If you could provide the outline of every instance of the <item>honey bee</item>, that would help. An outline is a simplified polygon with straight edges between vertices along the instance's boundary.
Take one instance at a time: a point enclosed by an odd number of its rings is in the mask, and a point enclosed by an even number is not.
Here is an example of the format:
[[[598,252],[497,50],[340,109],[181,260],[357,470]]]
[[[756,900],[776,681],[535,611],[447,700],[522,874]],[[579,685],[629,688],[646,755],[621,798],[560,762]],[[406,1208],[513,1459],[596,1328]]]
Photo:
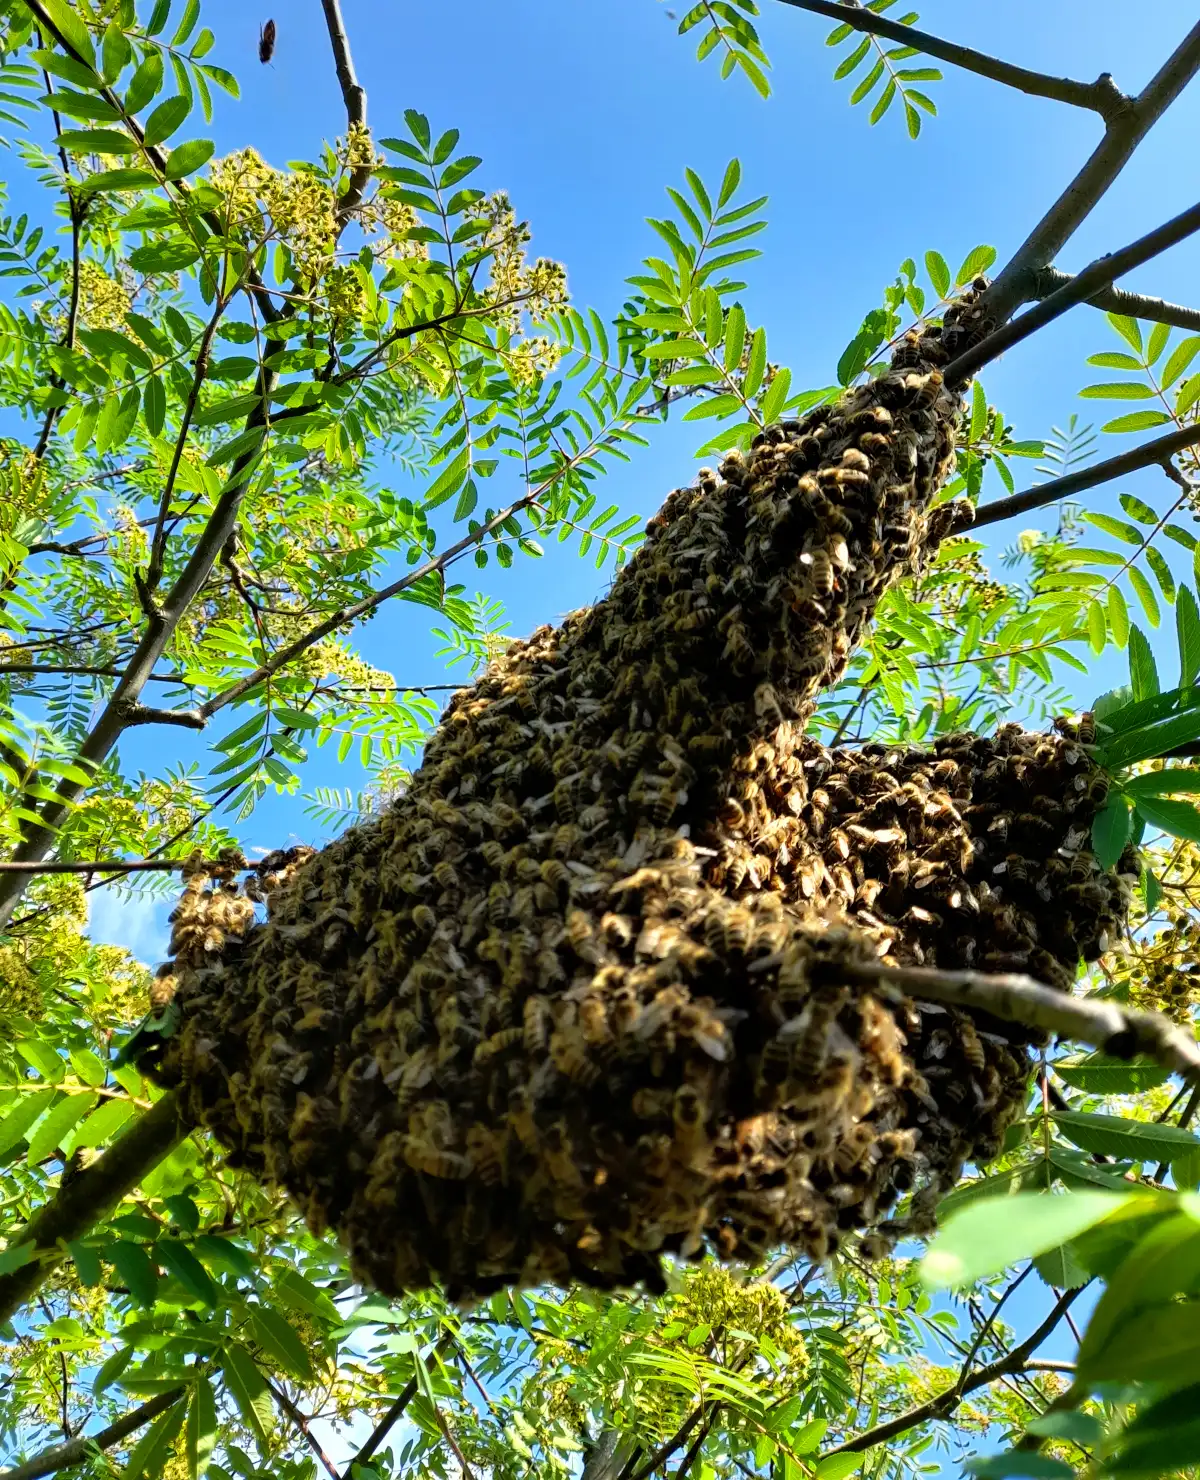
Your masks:
[[[258,48],[258,55],[260,63],[264,65],[269,64],[272,60],[276,44],[277,34],[276,22],[272,19],[268,19],[261,27]]]
[[[556,1069],[566,1078],[585,1087],[594,1084],[600,1077],[601,1065],[589,1044],[573,1033],[559,1030],[551,1034],[549,1042],[550,1057]]]

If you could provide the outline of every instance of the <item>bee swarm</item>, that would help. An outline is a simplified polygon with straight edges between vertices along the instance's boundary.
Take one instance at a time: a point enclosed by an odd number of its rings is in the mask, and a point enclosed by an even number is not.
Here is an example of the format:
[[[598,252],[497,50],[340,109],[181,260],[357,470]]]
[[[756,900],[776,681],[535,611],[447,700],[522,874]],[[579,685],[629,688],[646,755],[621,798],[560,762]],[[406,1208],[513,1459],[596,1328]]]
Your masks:
[[[751,1258],[780,1243],[823,1258],[849,1229],[873,1229],[867,1252],[929,1223],[933,1206],[967,1160],[993,1155],[1026,1094],[1028,1033],[846,983],[838,968],[859,961],[1027,971],[1064,989],[1122,924],[1129,881],[1104,873],[1083,847],[1104,787],[1073,735],[948,736],[930,749],[826,750],[802,733],[818,691],[840,674],[879,597],[963,518],[958,505],[927,506],[951,467],[959,401],[940,382],[946,352],[936,329],[903,343],[887,375],[759,438],[752,452],[669,497],[640,552],[602,602],[516,644],[449,705],[407,793],[388,810],[310,858],[289,860],[258,925],[228,879],[207,893],[191,879],[176,927],[172,984],[182,1023],[152,1070],[246,1167],[286,1188],[314,1230],[337,1229],[358,1277],[388,1294],[442,1280],[454,1299],[551,1279],[605,1286],[658,1280],[660,1251]],[[903,1220],[888,1216],[910,1188],[916,1192]]]

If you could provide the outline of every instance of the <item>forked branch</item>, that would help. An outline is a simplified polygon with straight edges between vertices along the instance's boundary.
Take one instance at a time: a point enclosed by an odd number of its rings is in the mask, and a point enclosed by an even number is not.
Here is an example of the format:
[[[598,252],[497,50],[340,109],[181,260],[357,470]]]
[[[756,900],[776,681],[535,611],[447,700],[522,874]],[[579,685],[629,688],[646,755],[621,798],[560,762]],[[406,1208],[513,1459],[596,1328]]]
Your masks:
[[[106,1428],[92,1435],[79,1436],[66,1443],[48,1448],[25,1463],[0,1473],[0,1480],[38,1480],[79,1464],[96,1450],[104,1451],[111,1448],[168,1410],[186,1394],[186,1387],[178,1386],[160,1393],[136,1409],[123,1415]]]

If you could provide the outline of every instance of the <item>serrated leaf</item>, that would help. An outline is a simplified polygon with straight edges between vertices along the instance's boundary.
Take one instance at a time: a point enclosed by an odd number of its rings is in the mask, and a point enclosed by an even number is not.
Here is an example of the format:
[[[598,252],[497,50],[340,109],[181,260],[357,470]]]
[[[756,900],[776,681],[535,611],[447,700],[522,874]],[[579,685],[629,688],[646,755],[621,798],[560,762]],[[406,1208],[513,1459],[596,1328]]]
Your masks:
[[[98,1096],[90,1091],[86,1093],[66,1095],[51,1109],[30,1136],[26,1160],[28,1166],[35,1167],[45,1158],[57,1150],[77,1123],[97,1101]]]
[[[1125,1095],[1138,1093],[1157,1087],[1167,1080],[1170,1073],[1152,1060],[1125,1061],[1097,1052],[1054,1060],[1051,1068],[1071,1087],[1095,1095]]]
[[[286,1372],[300,1380],[312,1380],[313,1370],[309,1355],[302,1340],[287,1320],[270,1307],[256,1303],[249,1306],[252,1327],[256,1341]]]
[[[156,1480],[162,1475],[166,1458],[185,1417],[186,1405],[182,1398],[166,1412],[159,1416],[133,1448],[122,1472],[119,1480],[140,1480],[144,1475]]]
[[[1171,1125],[1131,1120],[1105,1114],[1061,1110],[1053,1115],[1054,1123],[1066,1138],[1083,1151],[1133,1162],[1166,1161],[1200,1147],[1200,1140],[1187,1131]]]
[[[215,145],[212,140],[197,139],[188,141],[171,150],[166,163],[165,173],[168,180],[175,181],[182,179],[198,170],[210,159],[215,151]]]
[[[766,331],[761,327],[754,331],[748,358],[747,370],[743,384],[742,392],[747,401],[753,400],[761,385],[766,365]]]
[[[1160,609],[1153,591],[1144,575],[1137,567],[1133,565],[1128,572],[1130,583],[1138,597],[1148,620],[1153,627],[1157,628],[1161,621]]]
[[[935,291],[942,300],[948,295],[951,284],[951,274],[948,265],[940,254],[934,251],[927,251],[924,257],[925,267]]]
[[[977,277],[985,273],[997,258],[996,248],[986,245],[979,245],[972,250],[964,260],[955,278],[956,286],[963,287]]]
[[[1187,586],[1180,588],[1176,605],[1176,619],[1180,669],[1179,687],[1186,688],[1194,684],[1200,676],[1200,615],[1195,596]]]
[[[1102,868],[1108,869],[1114,866],[1120,857],[1130,836],[1131,820],[1128,806],[1119,796],[1112,796],[1094,818],[1092,825],[1092,848]]]
[[[0,1155],[6,1153],[24,1139],[33,1124],[49,1107],[57,1092],[52,1087],[20,1096],[13,1107],[0,1123]]]
[[[1134,701],[1138,702],[1159,695],[1161,691],[1156,664],[1146,635],[1135,625],[1131,630],[1129,641],[1129,656],[1130,680]]]
[[[185,1444],[189,1480],[198,1480],[207,1468],[217,1440],[218,1428],[215,1392],[207,1374],[197,1378],[192,1394],[188,1412]]]
[[[1145,383],[1130,382],[1117,382],[1097,383],[1081,389],[1078,393],[1081,398],[1096,399],[1154,399],[1157,393],[1153,387]]]
[[[249,1352],[242,1346],[232,1343],[224,1350],[221,1358],[227,1385],[242,1417],[253,1434],[262,1453],[266,1456],[272,1417],[272,1402],[266,1382]]]
[[[1147,430],[1162,425],[1171,419],[1166,413],[1161,411],[1146,410],[1128,414],[1114,419],[1102,425],[1101,432],[1118,434]]]
[[[1140,356],[1143,352],[1143,343],[1140,326],[1136,320],[1128,316],[1108,312],[1106,316],[1112,326]]]
[[[135,1107],[129,1099],[111,1098],[104,1101],[82,1124],[76,1133],[73,1145],[74,1149],[97,1147],[109,1140],[135,1113]]]
[[[1127,604],[1123,595],[1116,586],[1110,588],[1107,601],[1109,625],[1114,641],[1118,647],[1124,648],[1127,643],[1130,627]]]
[[[1200,810],[1193,804],[1168,798],[1139,795],[1136,804],[1137,810],[1151,826],[1170,835],[1193,841],[1200,841]]]
[[[1083,520],[1113,537],[1138,547],[1144,543],[1144,535],[1133,525],[1106,515],[1085,510],[1081,516]]]
[[[1090,645],[1094,653],[1098,655],[1104,651],[1107,639],[1107,627],[1104,610],[1099,601],[1093,599],[1089,602],[1087,615]]]
[[[157,1298],[158,1276],[151,1260],[140,1246],[124,1239],[105,1246],[104,1255],[112,1264],[132,1296],[143,1306],[152,1306]]]
[[[1126,493],[1120,495],[1121,506],[1130,517],[1142,523],[1153,525],[1158,523],[1158,515],[1148,504],[1131,494]]]

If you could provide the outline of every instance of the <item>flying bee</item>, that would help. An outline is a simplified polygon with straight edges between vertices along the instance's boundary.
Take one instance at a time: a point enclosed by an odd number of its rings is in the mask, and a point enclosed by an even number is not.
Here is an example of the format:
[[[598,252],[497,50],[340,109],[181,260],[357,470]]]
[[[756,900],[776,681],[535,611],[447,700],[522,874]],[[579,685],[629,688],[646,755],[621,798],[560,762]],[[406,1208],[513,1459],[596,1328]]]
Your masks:
[[[269,19],[261,26],[258,47],[258,56],[261,64],[269,64],[272,60],[275,48],[277,33],[276,24],[273,19]]]

